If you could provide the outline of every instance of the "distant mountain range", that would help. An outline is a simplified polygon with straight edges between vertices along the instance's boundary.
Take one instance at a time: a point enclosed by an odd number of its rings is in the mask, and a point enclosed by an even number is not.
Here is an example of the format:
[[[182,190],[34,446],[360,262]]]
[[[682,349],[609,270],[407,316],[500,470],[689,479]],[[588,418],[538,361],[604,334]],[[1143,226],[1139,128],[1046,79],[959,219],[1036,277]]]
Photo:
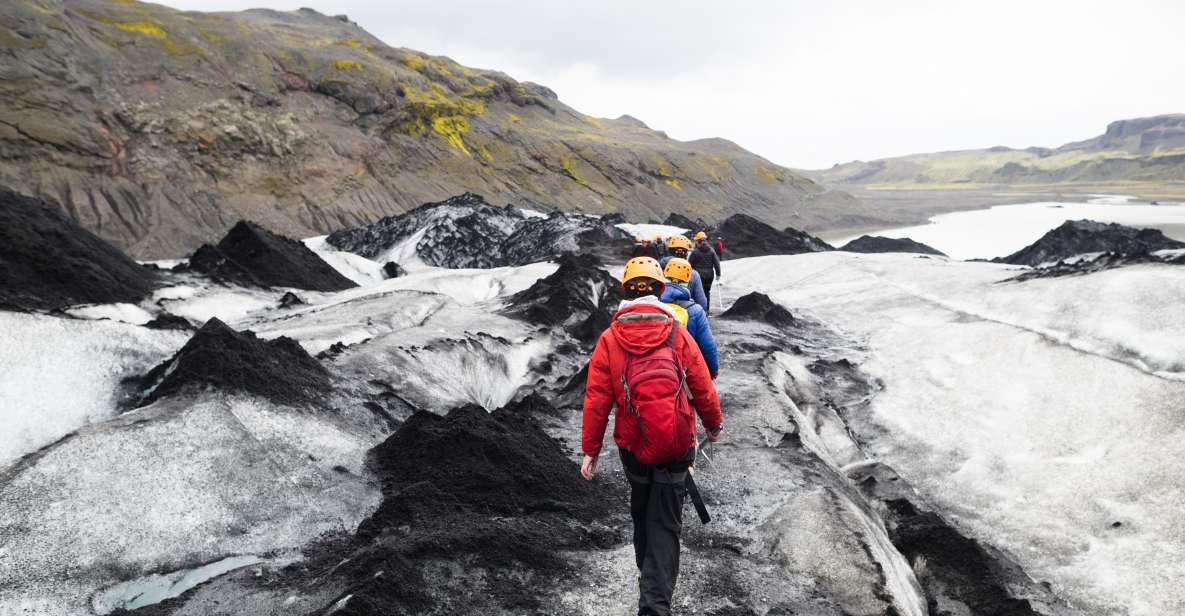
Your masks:
[[[1185,114],[1171,114],[1111,122],[1103,135],[1055,148],[1032,147],[1020,150],[1001,146],[984,149],[919,154],[868,161],[854,161],[811,173],[818,180],[839,185],[861,185],[871,187],[950,187],[982,185],[1065,185],[1180,184],[1185,191]]]
[[[57,203],[68,217],[139,258],[178,256],[219,237],[239,219],[250,219],[289,236],[309,236],[366,223],[471,190],[494,203],[595,213],[621,212],[634,221],[660,220],[673,211],[715,222],[740,211],[776,225],[810,229],[858,224],[872,211],[845,192],[835,191],[720,138],[679,142],[631,117],[599,120],[565,106],[549,88],[408,49],[390,47],[343,16],[331,17],[306,9],[290,12],[251,10],[234,13],[183,12],[130,0],[10,0],[0,7],[0,185]]]

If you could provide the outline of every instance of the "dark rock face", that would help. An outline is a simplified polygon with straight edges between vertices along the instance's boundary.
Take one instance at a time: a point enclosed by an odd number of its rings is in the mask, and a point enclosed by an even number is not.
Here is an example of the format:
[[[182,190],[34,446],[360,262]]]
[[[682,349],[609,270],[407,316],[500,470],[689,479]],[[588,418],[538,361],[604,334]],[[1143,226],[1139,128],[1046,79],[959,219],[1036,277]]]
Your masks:
[[[940,600],[942,604],[961,603],[973,614],[994,614],[1012,616],[1038,616],[1041,612],[1036,611],[1027,600],[1014,598],[1004,582],[1009,576],[998,563],[978,542],[962,535],[934,512],[919,510],[906,499],[886,501],[895,521],[889,526],[890,540],[911,563],[923,557],[927,564],[927,573],[920,580],[931,606],[931,613],[948,613],[936,611]]]
[[[501,247],[505,265],[524,265],[571,253],[593,253],[604,259],[611,255],[616,256],[622,253],[626,235],[612,225],[618,223],[593,216],[554,212],[546,218],[527,219],[506,240]]]
[[[496,207],[486,202],[481,195],[465,193],[440,202],[427,203],[404,214],[386,217],[370,225],[337,231],[327,237],[327,243],[339,249],[374,259],[402,243],[413,240],[413,236],[422,232],[415,245],[415,253],[427,264],[439,267],[495,267],[500,257],[497,250],[517,225],[523,221],[524,216],[516,210]]]
[[[742,320],[754,320],[764,322],[779,327],[789,327],[795,325],[797,321],[789,311],[764,294],[756,292],[752,292],[737,299],[730,308],[720,315],[720,318]]]
[[[273,233],[254,223],[240,220],[216,246],[202,245],[189,260],[189,269],[203,273],[217,280],[247,286],[276,287],[288,287],[327,292],[343,290],[357,286],[314,253],[302,243]]]
[[[1124,254],[1109,252],[1092,259],[1085,259],[1074,261],[1064,260],[1052,265],[1033,269],[1001,282],[1022,282],[1035,279],[1083,275],[1135,264],[1156,263],[1179,265],[1185,265],[1185,254],[1179,254],[1172,256],[1160,256],[1147,253]]]
[[[908,238],[892,238],[864,235],[837,249],[848,252],[867,253],[914,253],[946,256],[945,254],[931,247]]]
[[[0,187],[0,308],[23,310],[51,310],[84,303],[138,302],[152,290],[156,280],[153,270],[138,265],[116,249],[62,216],[52,204],[18,194]]]
[[[285,309],[300,305],[306,305],[305,301],[293,292],[287,292],[279,299],[279,307]]]
[[[370,452],[370,465],[382,482],[383,502],[348,545],[321,557],[352,596],[337,613],[364,614],[447,613],[548,613],[536,598],[541,584],[553,584],[571,571],[557,552],[566,549],[605,548],[623,543],[624,509],[622,486],[614,482],[589,483],[579,479],[578,466],[527,414],[508,408],[489,413],[475,405],[455,409],[444,418],[427,412],[415,412],[394,434]],[[460,567],[446,567],[430,577],[427,573],[433,562],[466,563]],[[602,525],[605,520],[616,521],[617,529]]]
[[[162,313],[143,325],[147,328],[162,330],[195,330],[194,326],[186,319],[182,317],[168,313]]]
[[[397,262],[388,262],[384,264],[382,269],[384,277],[387,279],[397,278],[406,274],[406,272]]]
[[[426,204],[406,214],[388,217],[368,226],[335,232],[327,238],[328,243],[340,249],[373,259],[381,257],[407,241],[416,243],[409,251],[429,265],[452,268],[486,268],[521,265],[542,261],[564,254],[590,251],[604,254],[609,251],[623,252],[620,240],[625,236],[613,226],[614,222],[594,216],[554,212],[546,217],[529,217],[516,208],[492,206],[479,195],[467,193],[441,202]]]
[[[186,391],[209,388],[258,395],[280,403],[297,405],[316,400],[330,388],[329,375],[319,362],[311,357],[296,341],[285,337],[263,341],[250,332],[237,332],[217,319],[210,319],[171,359],[150,371],[143,379],[143,387],[146,391],[142,405]]]
[[[835,249],[825,242],[806,233],[790,228],[780,231],[771,226],[745,214],[736,214],[726,219],[720,224],[715,233],[724,238],[729,258],[737,258],[781,254],[795,254],[827,251]]]
[[[1164,249],[1185,248],[1185,243],[1170,239],[1157,229],[1137,229],[1112,223],[1108,224],[1088,220],[1068,221],[1047,233],[1031,245],[1011,255],[994,259],[993,262],[1033,266],[1054,262],[1085,253],[1100,252],[1112,252],[1122,254],[1141,254]]]
[[[710,233],[711,227],[708,223],[701,218],[692,219],[681,213],[671,212],[661,224],[679,227],[687,229],[689,233],[693,234],[700,230],[709,231],[709,235],[714,235]]]
[[[361,535],[375,535],[394,525],[416,521],[433,521],[437,516],[458,513],[492,515],[521,515],[536,512],[564,511],[581,519],[591,520],[595,511],[604,511],[604,506],[592,504],[598,496],[597,486],[579,480],[576,465],[530,416],[510,409],[488,412],[477,406],[471,405],[452,410],[445,418],[425,411],[411,416],[398,431],[371,452],[371,466],[382,481],[384,494],[391,496],[359,530]],[[406,489],[420,483],[430,484],[432,497],[424,499],[412,499],[400,494]]]
[[[511,296],[502,313],[537,325],[562,327],[575,338],[585,343],[593,343],[608,326],[619,302],[623,299],[619,283],[600,267],[600,262],[588,255],[564,255],[559,260],[559,267],[552,275],[539,280],[527,289]]]

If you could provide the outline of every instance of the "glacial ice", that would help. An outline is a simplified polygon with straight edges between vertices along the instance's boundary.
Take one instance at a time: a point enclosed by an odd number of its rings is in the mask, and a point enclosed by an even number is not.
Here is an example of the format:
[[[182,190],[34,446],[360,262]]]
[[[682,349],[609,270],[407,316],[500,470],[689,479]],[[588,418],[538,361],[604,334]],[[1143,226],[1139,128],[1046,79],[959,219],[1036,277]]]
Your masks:
[[[152,330],[110,321],[76,321],[56,317],[0,312],[0,329],[3,333],[3,342],[0,346],[0,454],[0,465],[6,465],[18,457],[48,444],[86,424],[108,418],[115,413],[122,379],[145,372],[185,343],[185,333]]]
[[[343,409],[333,414],[314,414],[276,406],[253,399],[214,394],[191,399],[168,399],[79,430],[75,436],[40,452],[35,464],[15,467],[0,488],[0,577],[0,611],[14,605],[57,606],[34,613],[82,613],[89,591],[156,572],[183,569],[237,555],[267,553],[301,547],[310,538],[328,531],[350,531],[377,505],[377,492],[358,475],[366,453],[385,433],[368,412]]]
[[[1169,237],[1185,241],[1185,205],[1144,205],[1121,203],[1114,199],[1101,197],[1088,203],[1042,202],[997,206],[987,209],[940,214],[931,218],[928,224],[876,231],[875,235],[894,238],[909,238],[933,247],[956,259],[991,258],[1012,254],[1037,240],[1045,233],[1068,220],[1086,219],[1141,228],[1148,227],[1162,228]],[[837,239],[834,245],[843,245],[855,237]]]
[[[644,224],[622,223],[615,226],[633,237],[638,235],[644,239],[667,238],[676,235],[684,235],[690,231],[684,228],[669,225],[655,224]]]
[[[336,250],[326,243],[326,236],[317,236],[304,239],[303,242],[306,246],[340,273],[359,285],[364,286],[380,282],[385,279],[382,269],[385,262],[380,263],[348,252]]]
[[[873,399],[868,416],[845,418],[877,457],[889,464],[968,533],[1006,552],[1037,579],[1050,581],[1055,591],[1092,612],[1149,616],[1179,612],[1185,604],[1185,517],[1185,474],[1178,463],[1185,455],[1185,328],[1179,309],[1185,302],[1185,268],[1162,265],[1132,266],[1085,276],[996,284],[1014,273],[1013,267],[902,255],[862,255],[828,253],[725,261],[723,268],[730,285],[761,289],[798,312],[815,315],[863,339],[868,348],[864,368],[884,381],[885,390]]]
[[[142,325],[152,320],[153,315],[142,307],[133,304],[123,303],[100,304],[76,306],[66,309],[67,314],[81,319],[94,320],[108,320],[137,325]]]

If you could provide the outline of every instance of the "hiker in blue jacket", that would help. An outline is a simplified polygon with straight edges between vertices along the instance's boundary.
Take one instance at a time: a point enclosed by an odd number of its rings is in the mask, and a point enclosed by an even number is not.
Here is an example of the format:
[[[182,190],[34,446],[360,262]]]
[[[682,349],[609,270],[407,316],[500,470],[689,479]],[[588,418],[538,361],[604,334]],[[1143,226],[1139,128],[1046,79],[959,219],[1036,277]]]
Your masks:
[[[682,306],[688,313],[686,328],[699,347],[712,378],[717,378],[719,368],[717,349],[706,313],[701,306],[691,300],[687,285],[693,273],[690,263],[683,258],[671,258],[665,266],[664,273],[668,281],[661,297],[662,302]]]
[[[667,240],[668,256],[660,260],[660,264],[664,267],[674,258],[687,259],[692,246],[691,240],[681,235],[674,235]],[[699,272],[692,268],[690,279],[684,283],[692,301],[699,305],[704,311],[706,316],[708,308],[708,301]]]

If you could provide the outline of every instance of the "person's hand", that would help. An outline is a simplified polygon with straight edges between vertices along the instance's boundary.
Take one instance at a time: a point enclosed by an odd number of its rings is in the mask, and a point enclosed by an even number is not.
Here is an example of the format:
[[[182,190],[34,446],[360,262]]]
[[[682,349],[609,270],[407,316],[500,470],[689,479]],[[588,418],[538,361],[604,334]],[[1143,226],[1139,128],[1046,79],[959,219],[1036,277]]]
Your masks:
[[[595,456],[584,455],[581,468],[581,474],[584,479],[591,481],[594,479],[596,472],[599,457]]]
[[[706,434],[707,440],[711,443],[715,443],[719,441],[722,431],[722,427],[714,431],[706,430]]]

